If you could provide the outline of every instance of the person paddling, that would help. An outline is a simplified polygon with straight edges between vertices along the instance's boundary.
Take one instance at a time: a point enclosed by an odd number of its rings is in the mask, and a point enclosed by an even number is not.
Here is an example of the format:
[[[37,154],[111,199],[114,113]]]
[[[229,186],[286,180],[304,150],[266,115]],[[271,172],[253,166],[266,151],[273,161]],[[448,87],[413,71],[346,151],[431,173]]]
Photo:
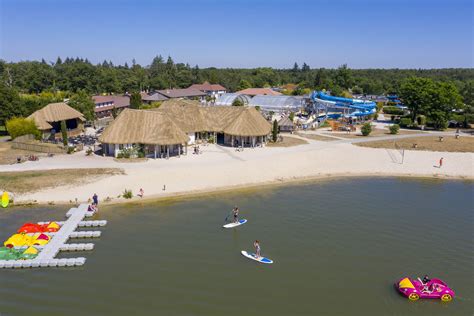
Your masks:
[[[237,223],[238,221],[239,209],[236,205],[232,211],[234,220],[234,223]]]
[[[98,206],[98,196],[95,192],[92,198],[93,200],[93,204],[96,206]]]
[[[255,256],[258,258],[262,257],[261,256],[261,248],[258,240],[255,240],[254,244],[255,250]]]

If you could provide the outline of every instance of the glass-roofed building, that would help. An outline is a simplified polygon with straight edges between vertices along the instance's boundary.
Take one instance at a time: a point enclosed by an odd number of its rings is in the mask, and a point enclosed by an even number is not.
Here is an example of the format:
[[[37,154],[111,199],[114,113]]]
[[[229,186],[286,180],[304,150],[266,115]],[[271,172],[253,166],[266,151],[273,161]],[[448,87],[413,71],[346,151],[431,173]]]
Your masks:
[[[243,104],[244,105],[248,105],[251,99],[251,97],[250,96],[234,93],[227,93],[220,95],[217,99],[214,105],[221,106],[231,106],[235,100],[240,100]]]
[[[296,112],[304,108],[305,104],[304,98],[299,96],[276,96],[262,95],[258,95],[250,99],[249,106],[259,106],[262,110],[270,112],[270,111],[277,112]]]

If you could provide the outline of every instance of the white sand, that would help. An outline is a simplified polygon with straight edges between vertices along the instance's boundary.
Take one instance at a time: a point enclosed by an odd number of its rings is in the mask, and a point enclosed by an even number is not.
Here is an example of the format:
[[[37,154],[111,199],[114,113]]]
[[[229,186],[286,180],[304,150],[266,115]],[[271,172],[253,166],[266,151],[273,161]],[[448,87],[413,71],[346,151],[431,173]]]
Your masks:
[[[205,152],[198,156],[191,154],[177,158],[173,157],[168,160],[154,159],[139,163],[119,163],[108,157],[87,157],[82,153],[45,158],[37,162],[30,162],[16,165],[0,166],[0,171],[13,171],[76,168],[123,168],[127,174],[114,176],[77,186],[48,189],[16,197],[18,201],[35,201],[42,203],[53,201],[58,203],[73,200],[85,201],[96,192],[102,200],[108,197],[113,198],[112,202],[131,201],[116,197],[126,189],[131,189],[135,196],[142,187],[146,198],[156,198],[180,194],[210,191],[226,188],[241,187],[302,179],[332,176],[402,176],[474,179],[474,153],[450,153],[414,151],[406,151],[402,165],[400,152],[394,150],[365,148],[350,144],[359,140],[350,139],[330,142],[311,141],[307,144],[288,148],[268,148],[245,149],[242,153],[230,148],[212,145],[200,148]],[[440,157],[444,157],[443,168],[436,168]],[[371,141],[381,139],[373,137]],[[165,184],[167,191],[162,191]]]

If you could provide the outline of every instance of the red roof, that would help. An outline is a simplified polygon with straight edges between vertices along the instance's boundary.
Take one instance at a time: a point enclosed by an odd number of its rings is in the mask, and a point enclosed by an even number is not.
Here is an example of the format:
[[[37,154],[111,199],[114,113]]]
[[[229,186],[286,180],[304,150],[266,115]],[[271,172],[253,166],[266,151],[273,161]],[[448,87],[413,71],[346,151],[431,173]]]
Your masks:
[[[275,96],[282,95],[282,93],[275,91],[269,88],[249,88],[247,89],[242,90],[235,92],[238,94],[243,94],[251,96],[262,95],[271,95]]]
[[[211,84],[207,81],[202,84],[194,84],[189,87],[189,89],[196,89],[202,91],[226,91],[226,88],[219,84]]]
[[[176,89],[158,90],[157,92],[169,98],[192,97],[203,96],[205,96],[205,93],[204,93],[199,90],[190,88],[185,88],[187,89]]]

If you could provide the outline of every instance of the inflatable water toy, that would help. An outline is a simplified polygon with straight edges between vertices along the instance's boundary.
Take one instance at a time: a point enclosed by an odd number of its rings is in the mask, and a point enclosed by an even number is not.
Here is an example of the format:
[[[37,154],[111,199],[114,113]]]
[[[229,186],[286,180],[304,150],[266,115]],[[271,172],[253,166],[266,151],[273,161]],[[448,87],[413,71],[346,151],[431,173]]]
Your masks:
[[[4,209],[5,208],[9,205],[10,198],[8,192],[4,191],[1,198],[1,205]]]
[[[53,221],[53,222],[41,224],[30,223],[26,223],[20,227],[17,231],[17,233],[29,233],[50,232],[56,232],[60,229],[60,225],[58,223]]]
[[[67,243],[70,238],[91,238],[100,237],[102,232],[98,230],[93,231],[85,230],[76,231],[78,227],[101,227],[106,225],[108,221],[102,220],[86,220],[84,219],[95,215],[95,211],[89,212],[87,204],[82,204],[77,207],[71,208],[66,214],[67,220],[59,222],[49,222],[27,223],[20,228],[22,232],[11,236],[5,243],[5,247],[0,247],[0,269],[7,268],[71,267],[84,265],[86,261],[85,257],[61,258],[55,258],[60,251],[86,251],[94,249],[94,243]]]
[[[223,225],[223,228],[233,228],[244,224],[247,223],[247,219],[242,219],[237,222],[233,222],[228,224]]]
[[[5,241],[4,246],[8,248],[29,246],[38,245],[42,246],[46,244],[50,241],[51,237],[43,233],[35,233],[35,234],[31,236],[23,233],[19,234],[15,234],[13,235]]]
[[[405,277],[398,281],[395,286],[402,295],[413,301],[415,301],[421,298],[424,299],[440,299],[444,302],[450,301],[454,298],[455,294],[454,292],[446,283],[439,279],[434,278],[429,281],[425,284],[420,278],[414,279],[408,278],[410,277]]]
[[[268,264],[272,264],[273,262],[274,261],[265,257],[257,257],[256,254],[252,253],[248,253],[247,251],[242,250],[241,253],[244,256],[249,259],[254,260],[261,263]]]

